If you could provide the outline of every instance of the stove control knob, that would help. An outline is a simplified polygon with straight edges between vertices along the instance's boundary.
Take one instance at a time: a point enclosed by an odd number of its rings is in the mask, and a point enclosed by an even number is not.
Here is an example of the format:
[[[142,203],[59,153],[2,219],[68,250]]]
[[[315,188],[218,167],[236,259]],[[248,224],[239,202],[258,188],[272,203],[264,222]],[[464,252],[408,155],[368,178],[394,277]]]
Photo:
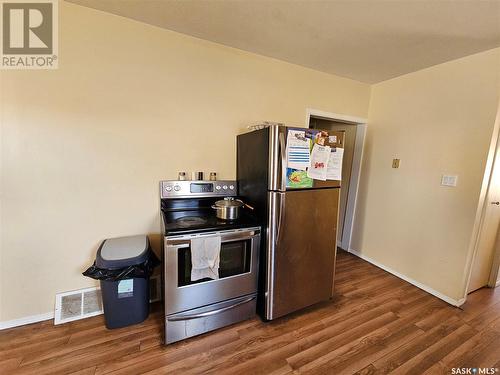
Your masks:
[[[232,185],[230,185],[229,188],[230,190],[234,190],[234,186]]]
[[[178,185],[175,185],[174,188],[175,191],[178,191],[182,188]]]
[[[169,192],[172,191],[172,186],[168,185],[170,186],[167,186],[166,185],[165,190]]]
[[[226,190],[228,189],[228,186],[227,185],[223,185],[223,189]]]
[[[216,188],[216,190],[221,190],[221,186],[219,185],[217,185]]]

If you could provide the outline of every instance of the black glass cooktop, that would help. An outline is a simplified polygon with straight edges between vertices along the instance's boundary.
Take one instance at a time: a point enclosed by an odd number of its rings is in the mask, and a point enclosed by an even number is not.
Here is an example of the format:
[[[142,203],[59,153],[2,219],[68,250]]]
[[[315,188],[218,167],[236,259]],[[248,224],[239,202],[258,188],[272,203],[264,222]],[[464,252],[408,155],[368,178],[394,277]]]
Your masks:
[[[246,209],[240,209],[240,217],[235,220],[224,220],[217,218],[214,209],[205,207],[177,207],[175,208],[162,205],[162,218],[164,223],[165,231],[164,235],[176,235],[193,233],[234,229],[256,226],[260,225],[255,217]]]

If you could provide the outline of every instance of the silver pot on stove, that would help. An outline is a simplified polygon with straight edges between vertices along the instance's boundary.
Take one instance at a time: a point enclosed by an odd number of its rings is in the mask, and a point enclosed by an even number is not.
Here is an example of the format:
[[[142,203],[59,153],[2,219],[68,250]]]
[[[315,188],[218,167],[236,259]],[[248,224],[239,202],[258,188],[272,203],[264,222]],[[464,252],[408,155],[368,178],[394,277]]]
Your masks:
[[[217,218],[225,220],[235,220],[239,218],[240,214],[240,210],[245,207],[249,208],[249,209],[253,210],[253,208],[239,199],[236,199],[232,197],[226,197],[222,200],[216,201],[214,205],[211,205],[212,209],[216,210],[216,214]]]

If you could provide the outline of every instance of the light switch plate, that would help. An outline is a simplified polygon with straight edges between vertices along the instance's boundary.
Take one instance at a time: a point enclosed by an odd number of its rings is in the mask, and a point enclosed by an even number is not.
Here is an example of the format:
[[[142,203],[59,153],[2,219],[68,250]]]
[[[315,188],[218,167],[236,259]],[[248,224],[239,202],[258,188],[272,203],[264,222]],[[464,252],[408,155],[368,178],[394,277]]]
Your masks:
[[[392,168],[399,168],[400,163],[400,159],[393,159],[392,164]]]
[[[458,175],[443,175],[441,181],[441,185],[444,186],[454,187],[457,186]]]

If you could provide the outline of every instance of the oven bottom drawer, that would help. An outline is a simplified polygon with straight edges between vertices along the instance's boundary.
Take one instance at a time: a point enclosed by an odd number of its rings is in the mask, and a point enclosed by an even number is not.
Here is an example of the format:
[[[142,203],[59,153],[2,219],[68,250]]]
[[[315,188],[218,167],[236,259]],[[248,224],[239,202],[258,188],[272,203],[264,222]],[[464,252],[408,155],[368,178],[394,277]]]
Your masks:
[[[194,336],[198,335],[229,325],[254,317],[256,313],[256,294],[252,294],[222,302],[172,315],[166,316],[165,333],[165,344],[169,344]]]

